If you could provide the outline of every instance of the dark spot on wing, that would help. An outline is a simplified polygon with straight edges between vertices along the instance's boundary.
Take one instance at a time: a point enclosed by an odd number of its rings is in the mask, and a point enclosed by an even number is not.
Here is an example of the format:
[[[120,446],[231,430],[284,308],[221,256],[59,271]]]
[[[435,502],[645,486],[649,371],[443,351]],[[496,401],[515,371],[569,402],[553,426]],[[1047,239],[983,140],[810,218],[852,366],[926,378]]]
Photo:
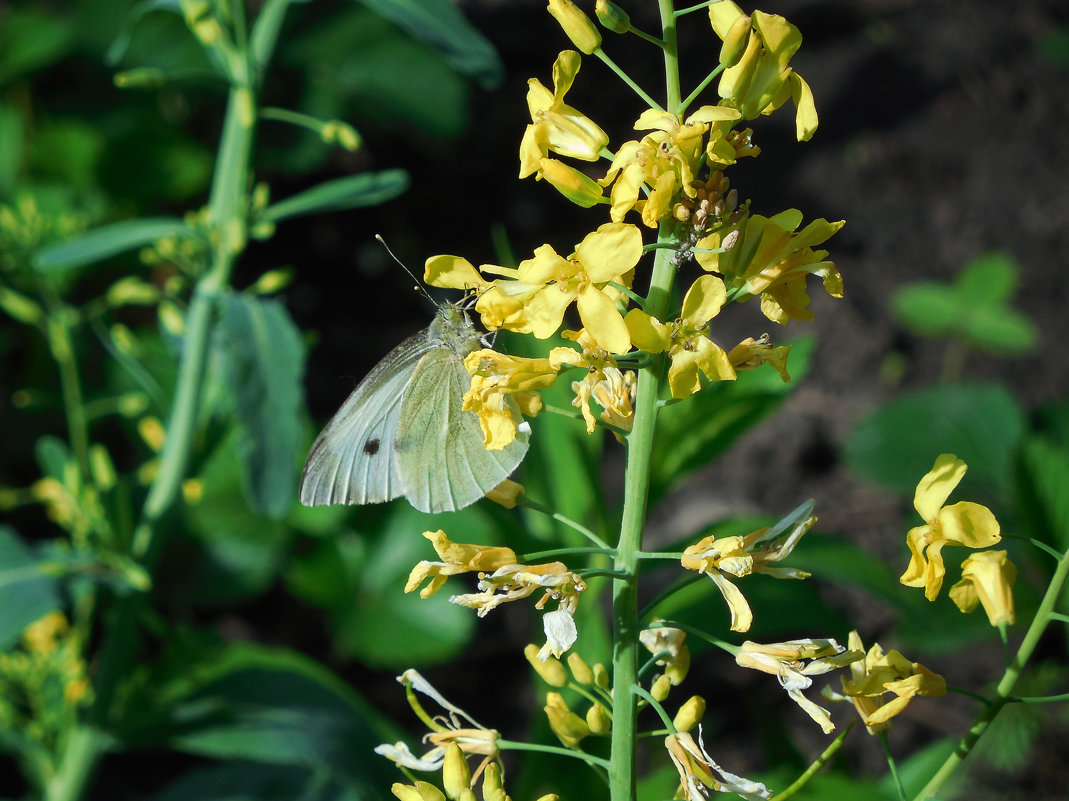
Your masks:
[[[380,439],[370,439],[364,444],[363,450],[365,454],[371,456],[377,454],[380,448]]]

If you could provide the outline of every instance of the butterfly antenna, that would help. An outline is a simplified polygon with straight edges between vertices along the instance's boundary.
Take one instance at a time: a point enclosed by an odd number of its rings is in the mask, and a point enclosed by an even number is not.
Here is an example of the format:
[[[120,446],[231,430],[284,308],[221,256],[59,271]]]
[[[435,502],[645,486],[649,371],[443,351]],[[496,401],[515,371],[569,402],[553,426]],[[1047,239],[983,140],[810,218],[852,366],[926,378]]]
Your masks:
[[[387,244],[381,235],[376,234],[375,239],[379,241],[393,259],[415,282],[415,289],[423,295],[433,304],[437,305],[437,303],[431,296],[420,279],[397,257]]]

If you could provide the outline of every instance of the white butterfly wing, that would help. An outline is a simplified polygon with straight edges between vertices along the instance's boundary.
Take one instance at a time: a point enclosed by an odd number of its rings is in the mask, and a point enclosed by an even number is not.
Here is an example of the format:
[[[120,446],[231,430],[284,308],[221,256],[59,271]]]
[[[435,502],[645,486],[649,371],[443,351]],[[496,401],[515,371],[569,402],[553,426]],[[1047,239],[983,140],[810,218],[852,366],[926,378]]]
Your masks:
[[[399,422],[406,391],[420,361],[429,351],[440,349],[441,343],[430,339],[425,331],[404,341],[392,351],[364,378],[321,432],[311,447],[300,482],[299,495],[303,505],[359,504],[383,502],[405,494],[406,488],[396,445]]]
[[[507,448],[496,451],[486,450],[478,418],[474,411],[462,411],[462,396],[470,386],[470,378],[457,351],[447,345],[431,350],[422,357],[407,388],[400,414],[399,435],[395,443],[407,499],[418,510],[432,513],[462,509],[478,500],[509,476],[522,461],[528,448],[528,434],[522,431]]]

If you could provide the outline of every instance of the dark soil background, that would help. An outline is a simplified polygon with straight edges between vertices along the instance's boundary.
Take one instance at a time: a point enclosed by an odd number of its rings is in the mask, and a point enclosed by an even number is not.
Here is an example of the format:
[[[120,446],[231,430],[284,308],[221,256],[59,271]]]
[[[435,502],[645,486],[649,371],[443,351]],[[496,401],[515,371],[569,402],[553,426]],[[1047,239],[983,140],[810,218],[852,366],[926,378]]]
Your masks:
[[[1038,325],[1043,342],[1034,356],[1014,360],[972,353],[965,363],[965,377],[1005,381],[1030,410],[1067,395],[1069,380],[1066,259],[1069,241],[1069,65],[1044,52],[1045,39],[1069,21],[1069,4],[1056,0],[1030,0],[1018,3],[890,0],[807,2],[765,2],[760,9],[785,16],[803,32],[803,47],[792,63],[814,92],[822,124],[810,143],[796,143],[789,108],[752,123],[763,154],[729,171],[733,184],[759,214],[797,206],[807,218],[847,219],[846,228],[826,245],[845,279],[846,297],[836,302],[811,281],[815,321],[777,329],[751,303],[717,319],[714,333],[724,345],[767,330],[779,338],[814,332],[819,342],[809,375],[774,418],[740,440],[716,466],[653,519],[655,537],[734,513],[788,509],[806,497],[816,498],[821,530],[850,539],[902,566],[909,505],[854,476],[839,461],[842,442],[860,416],[905,389],[927,386],[938,380],[946,344],[913,337],[894,322],[889,304],[896,287],[919,280],[947,281],[970,260],[992,249],[1010,252],[1022,268],[1016,305]],[[331,414],[346,389],[338,387],[339,371],[358,376],[403,336],[423,325],[427,312],[413,296],[411,322],[398,321],[398,288],[409,284],[369,241],[381,232],[405,262],[416,269],[434,253],[460,253],[476,263],[496,261],[490,230],[502,227],[519,259],[546,240],[562,252],[603,219],[570,205],[546,185],[516,179],[518,142],[527,121],[526,80],[533,75],[549,85],[552,60],[568,44],[540,2],[464,2],[472,22],[499,48],[508,72],[500,90],[472,93],[472,124],[459,140],[428,150],[403,137],[370,142],[377,167],[405,166],[415,181],[407,197],[365,214],[313,220],[317,252],[304,253],[290,304],[300,323],[322,333],[308,368],[309,404],[319,419]],[[1069,781],[1063,753],[1067,726],[1051,714],[1047,744],[1024,770],[977,777],[969,797],[980,799],[1062,799]],[[617,143],[628,137],[639,101],[592,57],[585,62],[567,102],[593,115]],[[891,742],[905,745],[964,730],[971,714],[968,703],[923,708],[896,728]],[[493,669],[513,640],[505,617],[484,630],[464,666],[432,672],[437,682],[464,695],[468,669]],[[685,83],[700,80],[719,49],[699,13],[679,26]],[[658,76],[635,65],[656,64],[651,47],[607,33],[605,50],[646,86],[658,86]],[[1001,671],[999,652],[969,654],[968,665],[939,665],[956,685],[977,687]],[[741,719],[755,703],[784,704],[763,677],[738,678]],[[882,774],[883,756],[872,738],[853,738],[851,758],[864,771]],[[873,633],[889,623],[887,611],[838,598]],[[655,3],[624,4],[636,26],[658,30]],[[736,750],[717,754],[743,774],[750,758],[741,736]],[[805,742],[813,724],[802,719],[795,742]],[[507,710],[523,700],[502,698],[486,702]]]

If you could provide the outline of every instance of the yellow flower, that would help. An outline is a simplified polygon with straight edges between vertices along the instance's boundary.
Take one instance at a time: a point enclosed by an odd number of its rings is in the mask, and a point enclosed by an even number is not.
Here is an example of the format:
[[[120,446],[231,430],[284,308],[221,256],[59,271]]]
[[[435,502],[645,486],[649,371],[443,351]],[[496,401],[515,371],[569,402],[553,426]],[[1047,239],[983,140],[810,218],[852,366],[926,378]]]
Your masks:
[[[774,346],[770,344],[771,340],[768,334],[764,334],[757,339],[748,338],[737,345],[728,354],[728,359],[737,371],[756,369],[766,363],[770,364],[779,374],[784,383],[790,383],[791,379],[787,367],[787,361],[792,346]]]
[[[753,620],[752,611],[742,593],[726,576],[731,575],[739,578],[758,572],[781,578],[804,579],[810,574],[794,568],[771,567],[768,563],[780,561],[790,555],[800,539],[816,521],[816,516],[806,515],[806,519],[794,522],[798,517],[798,512],[786,518],[787,526],[778,525],[770,529],[760,529],[744,537],[736,536],[717,538],[708,536],[684,550],[681,563],[684,568],[708,575],[721,592],[731,611],[731,631],[748,632]],[[798,510],[803,515],[811,504]]]
[[[832,639],[803,639],[763,645],[752,641],[745,641],[735,659],[740,666],[753,668],[777,676],[781,685],[795,702],[828,734],[834,729],[828,711],[806,698],[801,692],[812,685],[812,677],[846,665],[863,658],[864,654],[859,650],[848,650]],[[802,660],[809,660],[808,665]]]
[[[558,160],[547,158],[539,159],[540,176],[553,186],[570,201],[583,208],[589,208],[602,201],[604,193],[603,187],[598,182],[572,167]]]
[[[540,162],[551,152],[585,161],[596,161],[609,140],[607,134],[587,116],[563,102],[564,96],[571,87],[579,70],[581,60],[578,53],[568,50],[560,53],[553,67],[554,92],[550,91],[535,78],[529,79],[527,101],[532,121],[527,127],[520,145],[520,179],[534,174],[539,179],[543,177],[543,168]]]
[[[978,603],[982,604],[992,626],[1008,625],[1015,623],[1015,616],[1012,589],[1016,576],[1016,569],[1004,550],[996,551],[986,551],[969,556],[962,564],[962,579],[949,590],[950,597],[963,613],[972,612]]]
[[[907,535],[907,544],[911,552],[911,562],[899,580],[906,586],[925,588],[925,597],[934,601],[942,585],[945,569],[941,552],[944,546],[959,545],[976,549],[988,547],[1000,541],[999,524],[989,509],[973,502],[961,502],[944,507],[946,500],[965,474],[967,466],[953,454],[941,454],[936,460],[931,471],[922,478],[916,489],[914,507],[927,524],[911,529]]]
[[[494,760],[498,759],[499,751],[497,743],[500,733],[479,724],[467,713],[447,700],[417,670],[409,669],[396,678],[406,689],[408,700],[415,713],[432,730],[422,739],[432,744],[432,748],[420,757],[416,757],[404,742],[378,745],[374,751],[402,767],[422,771],[437,771],[444,767],[446,760],[446,748],[453,742],[465,753],[485,756],[480,765],[473,775],[477,777]],[[449,714],[431,717],[422,708],[415,694],[421,693],[434,701]]]
[[[493,571],[503,566],[517,563],[517,557],[513,550],[505,547],[494,547],[455,543],[449,540],[443,529],[435,532],[425,531],[423,536],[430,540],[442,561],[434,562],[425,560],[418,563],[410,573],[405,589],[406,593],[414,591],[426,580],[430,578],[429,584],[420,591],[420,597],[426,599],[441,589],[449,576],[475,571]]]
[[[558,602],[558,609],[543,614],[543,624],[547,642],[539,653],[539,658],[544,660],[551,655],[558,658],[573,645],[577,638],[574,614],[580,595],[587,587],[580,575],[570,572],[561,561],[536,565],[512,564],[503,565],[489,574],[481,572],[478,588],[481,592],[452,596],[449,601],[477,610],[478,617],[483,617],[501,604],[525,598],[539,590],[546,590],[536,605],[536,609],[542,610],[550,600]]]
[[[649,352],[668,352],[671,362],[669,370],[669,385],[674,398],[685,398],[701,389],[699,372],[711,380],[735,380],[736,374],[725,351],[704,335],[708,321],[717,315],[726,299],[725,285],[718,277],[706,275],[698,278],[691,286],[685,296],[680,317],[671,324],[666,324],[638,309],[631,310],[625,318],[631,341],[638,347]]]
[[[567,347],[554,348],[548,356],[550,364],[558,370],[566,365],[584,368],[586,372],[582,380],[573,382],[570,387],[577,394],[571,404],[582,411],[588,433],[594,433],[596,421],[588,401],[592,398],[604,409],[600,416],[604,422],[626,431],[632,429],[636,386],[634,371],[622,372],[611,354],[599,346],[585,330],[578,332],[564,331],[562,336],[577,342],[582,348],[581,353]]]
[[[590,54],[601,45],[601,35],[590,19],[570,0],[549,0],[547,10],[558,22],[570,40],[585,54]]]
[[[844,221],[830,223],[823,219],[815,220],[800,231],[795,231],[803,219],[800,211],[790,209],[769,218],[754,214],[730,231],[719,231],[698,241],[695,258],[704,270],[721,273],[731,294],[760,295],[762,311],[768,319],[784,325],[789,319],[812,320],[812,314],[807,308],[809,300],[806,290],[806,275],[812,274],[821,276],[825,290],[833,297],[843,297],[842,277],[831,262],[823,260],[828,252],[811,248],[827,240],[844,225]]]
[[[763,784],[730,773],[717,764],[705,751],[699,728],[699,739],[696,743],[691,734],[684,732],[668,735],[665,740],[665,746],[679,774],[682,797],[688,801],[706,801],[710,791],[737,794],[748,801],[768,799],[772,792]]]
[[[537,390],[552,386],[557,376],[557,370],[544,358],[528,358],[508,356],[489,349],[482,349],[468,354],[464,361],[465,367],[472,376],[470,389],[463,395],[463,409],[474,411],[478,417],[484,436],[484,446],[489,450],[501,450],[514,440],[519,426],[528,424],[522,422],[521,413],[532,417],[541,410],[542,405]]]
[[[770,114],[791,98],[796,106],[796,137],[800,142],[810,139],[819,124],[811,89],[803,79],[788,66],[789,60],[800,47],[802,38],[797,28],[780,16],[755,11],[751,17],[745,49],[738,55],[742,40],[740,34],[746,34],[738,20],[746,16],[732,0],[722,0],[708,6],[713,29],[727,45],[729,38],[732,44],[729,62],[734,62],[722,74],[718,87],[719,95],[740,110],[743,119],[753,119],[762,114]]]
[[[843,696],[826,689],[823,696],[830,700],[851,700],[871,735],[890,728],[890,720],[902,711],[914,696],[942,697],[946,691],[945,679],[917,663],[911,662],[895,650],[885,653],[878,643],[872,646],[862,659],[850,665],[850,679],[842,678]],[[864,646],[857,632],[852,630],[848,643],[852,651],[864,652]],[[892,698],[884,700],[890,692]]]
[[[607,174],[600,183],[606,186],[613,184],[611,195],[611,220],[619,223],[629,211],[640,204],[643,224],[656,229],[659,220],[669,215],[682,191],[693,198],[695,190],[692,186],[706,149],[703,138],[713,124],[737,120],[739,115],[735,109],[704,105],[682,122],[676,116],[653,109],[647,109],[634,124],[635,130],[653,130],[639,141],[627,141],[619,148]],[[644,184],[650,187],[649,196],[643,201],[637,200]],[[725,129],[718,129],[718,136],[723,136]]]
[[[610,281],[629,287],[633,269],[642,256],[642,238],[639,229],[629,224],[607,223],[586,236],[569,258],[563,258],[549,245],[537,247],[533,258],[524,261],[514,270],[503,268],[483,269],[508,278],[494,282],[498,292],[488,291],[480,296],[475,307],[489,328],[498,325],[520,333],[530,333],[541,340],[550,337],[560,329],[566,309],[574,301],[585,329],[598,346],[612,353],[624,353],[631,349],[627,329],[615,304],[619,293],[606,286]]]

